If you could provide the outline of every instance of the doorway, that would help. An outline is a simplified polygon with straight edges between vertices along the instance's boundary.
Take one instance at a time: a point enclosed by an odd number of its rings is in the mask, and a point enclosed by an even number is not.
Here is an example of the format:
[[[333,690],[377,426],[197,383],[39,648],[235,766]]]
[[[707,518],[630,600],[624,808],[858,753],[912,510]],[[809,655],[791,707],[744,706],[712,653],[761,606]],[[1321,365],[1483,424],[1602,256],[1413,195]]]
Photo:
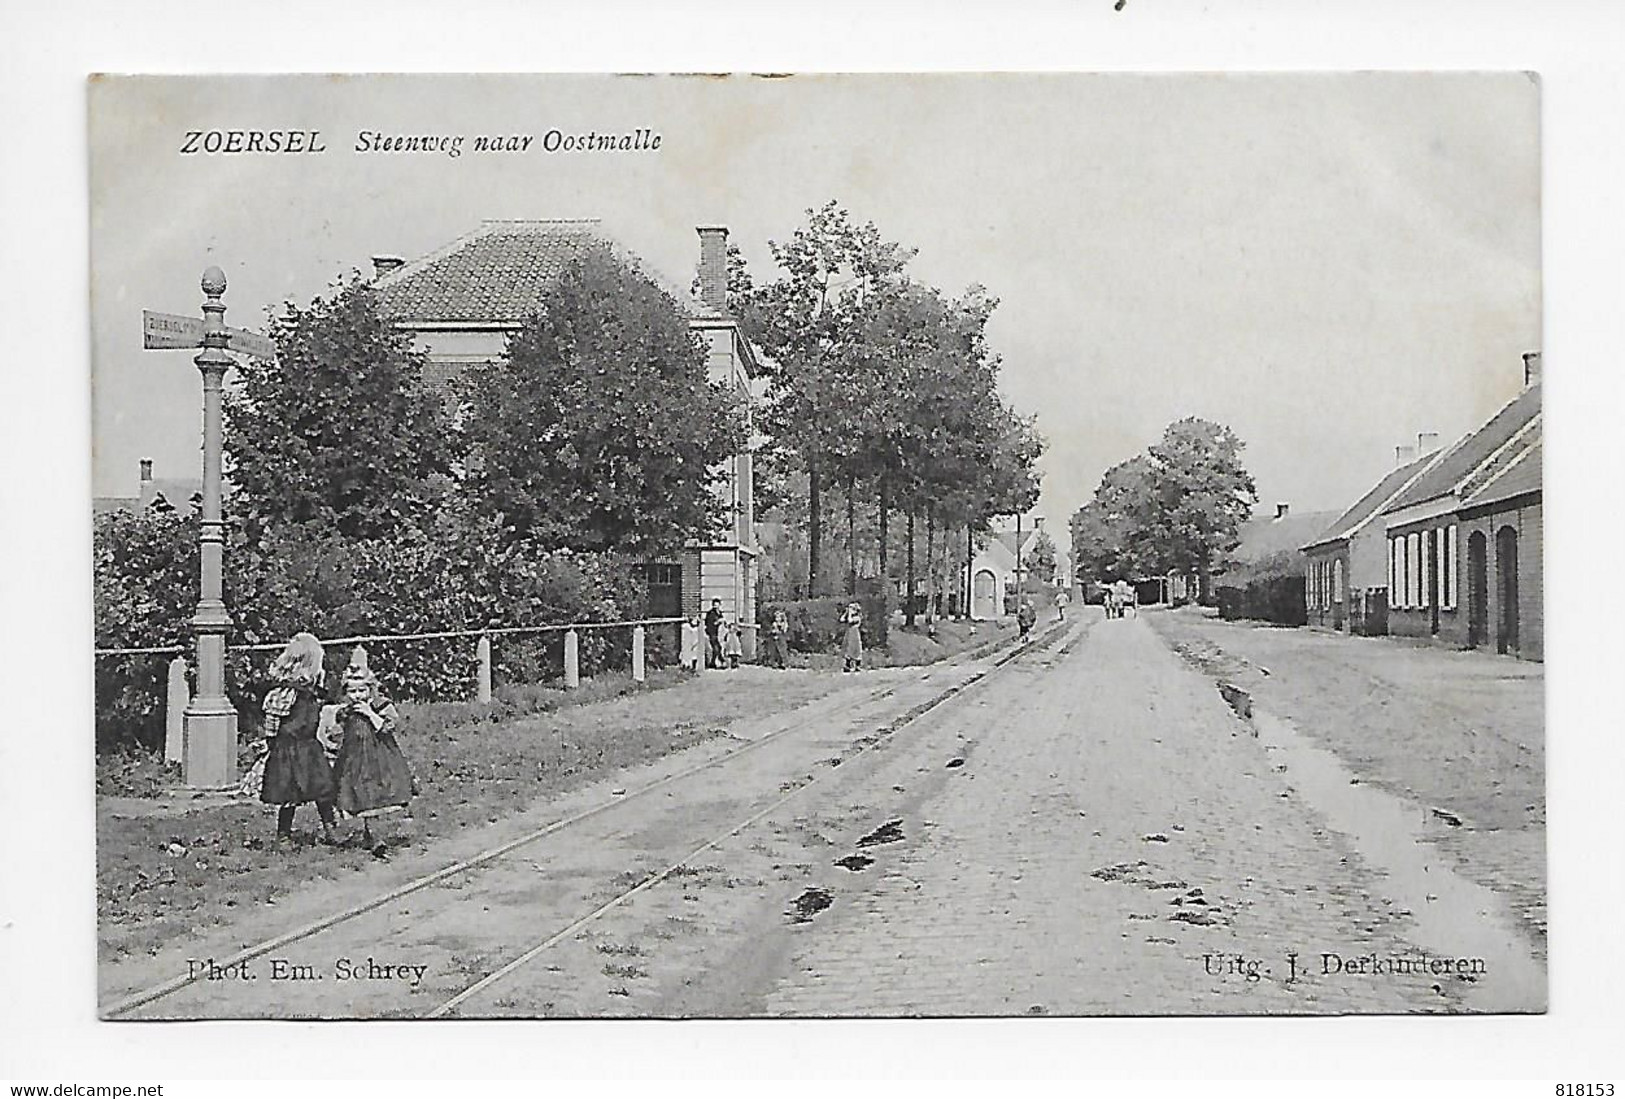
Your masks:
[[[1480,647],[1487,639],[1487,539],[1482,530],[1472,533],[1468,541],[1468,618],[1469,626],[1468,643],[1470,647]]]
[[[1497,593],[1499,602],[1497,652],[1505,654],[1518,652],[1518,546],[1516,529],[1504,525],[1496,534]]]
[[[999,609],[997,601],[997,583],[995,575],[992,571],[984,569],[976,572],[973,581],[972,618],[985,620],[999,617]]]

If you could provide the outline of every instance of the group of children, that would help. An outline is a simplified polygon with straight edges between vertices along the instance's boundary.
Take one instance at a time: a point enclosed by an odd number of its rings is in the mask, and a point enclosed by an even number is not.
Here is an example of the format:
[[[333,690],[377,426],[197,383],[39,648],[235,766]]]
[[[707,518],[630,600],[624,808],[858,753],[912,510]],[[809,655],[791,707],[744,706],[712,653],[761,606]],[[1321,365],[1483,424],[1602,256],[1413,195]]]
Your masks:
[[[707,668],[737,668],[743,657],[743,647],[738,624],[722,612],[720,600],[714,600],[703,621],[699,615],[692,615],[682,623],[678,664],[685,669],[697,673],[703,664]],[[854,601],[843,609],[840,618],[842,633],[841,648],[844,672],[860,671],[863,663],[862,606]],[[771,667],[786,668],[789,662],[789,620],[783,609],[775,609],[762,632],[763,661]]]
[[[278,806],[277,840],[290,843],[296,807],[314,802],[322,825],[322,843],[337,844],[336,821],[338,812],[362,820],[361,843],[377,857],[387,857],[387,846],[376,841],[370,827],[374,817],[406,808],[419,785],[398,741],[399,714],[368,666],[365,650],[357,646],[342,677],[342,699],[325,707],[320,696],[325,677],[323,647],[311,633],[297,634],[271,665],[272,686],[263,699],[267,751],[243,784],[265,804]]]

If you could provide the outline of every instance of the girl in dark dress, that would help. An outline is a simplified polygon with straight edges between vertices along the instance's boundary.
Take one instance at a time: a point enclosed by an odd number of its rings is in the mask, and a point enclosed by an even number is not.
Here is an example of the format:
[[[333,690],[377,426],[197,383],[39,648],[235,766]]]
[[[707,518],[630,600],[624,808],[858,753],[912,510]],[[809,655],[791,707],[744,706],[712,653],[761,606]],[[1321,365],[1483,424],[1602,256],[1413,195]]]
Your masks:
[[[338,713],[341,737],[336,769],[338,807],[347,814],[363,819],[363,845],[381,858],[388,849],[375,842],[369,826],[371,818],[407,807],[415,788],[412,771],[397,741],[398,714],[394,705],[380,690],[375,676],[367,669],[365,651],[358,646],[343,679],[346,697]]]
[[[323,652],[319,641],[309,633],[297,634],[271,666],[271,676],[276,684],[264,697],[265,730],[269,746],[265,759],[264,777],[259,800],[278,806],[277,839],[291,841],[296,806],[314,801],[322,823],[323,843],[334,843],[334,803],[337,793],[333,772],[316,735],[322,707],[316,693],[323,677]]]

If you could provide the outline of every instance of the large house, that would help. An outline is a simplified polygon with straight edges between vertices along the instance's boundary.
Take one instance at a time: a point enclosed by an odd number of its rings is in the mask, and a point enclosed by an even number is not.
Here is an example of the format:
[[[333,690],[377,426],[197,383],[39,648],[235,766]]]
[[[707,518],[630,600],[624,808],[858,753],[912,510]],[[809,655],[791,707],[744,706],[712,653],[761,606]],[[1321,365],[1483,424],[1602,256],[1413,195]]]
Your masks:
[[[1388,537],[1388,631],[1410,637],[1430,637],[1469,649],[1495,646],[1495,652],[1536,660],[1544,657],[1544,616],[1542,612],[1542,511],[1540,507],[1540,353],[1524,355],[1524,390],[1483,425],[1463,438],[1382,510]]]
[[[1309,624],[1362,635],[1387,634],[1388,554],[1387,530],[1381,519],[1382,512],[1438,462],[1443,453],[1437,446],[1437,434],[1419,434],[1417,445],[1396,447],[1396,465],[1376,485],[1302,549],[1306,557],[1306,604]]]
[[[1387,536],[1389,633],[1436,639],[1460,647],[1485,648],[1534,660],[1543,659],[1543,529],[1541,481],[1542,425],[1539,353],[1525,355],[1525,389],[1485,424],[1460,440],[1380,512]]]
[[[450,397],[451,382],[474,365],[499,360],[509,338],[539,307],[543,297],[574,261],[602,247],[661,283],[594,220],[488,220],[475,230],[416,260],[384,255],[373,257],[380,310],[394,325],[410,333],[415,346],[428,355],[423,384]],[[690,545],[674,558],[648,563],[652,615],[661,617],[697,613],[719,599],[724,613],[740,621],[747,657],[755,653],[756,542],[751,454],[745,452],[724,458],[727,477],[721,490],[734,520],[718,538]],[[726,296],[726,227],[698,226],[700,245],[698,296],[662,283],[686,315],[691,329],[707,349],[709,378],[737,389],[748,409],[756,355],[728,310]]]

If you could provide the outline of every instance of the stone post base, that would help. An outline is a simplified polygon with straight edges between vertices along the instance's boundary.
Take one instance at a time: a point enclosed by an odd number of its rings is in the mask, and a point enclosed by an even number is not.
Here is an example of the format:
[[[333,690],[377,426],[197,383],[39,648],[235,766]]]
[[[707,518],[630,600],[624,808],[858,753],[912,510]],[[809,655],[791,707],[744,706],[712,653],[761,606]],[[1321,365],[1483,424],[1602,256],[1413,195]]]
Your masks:
[[[182,762],[184,783],[190,788],[202,790],[222,790],[234,787],[238,782],[238,718],[228,699],[198,699],[186,710]]]

